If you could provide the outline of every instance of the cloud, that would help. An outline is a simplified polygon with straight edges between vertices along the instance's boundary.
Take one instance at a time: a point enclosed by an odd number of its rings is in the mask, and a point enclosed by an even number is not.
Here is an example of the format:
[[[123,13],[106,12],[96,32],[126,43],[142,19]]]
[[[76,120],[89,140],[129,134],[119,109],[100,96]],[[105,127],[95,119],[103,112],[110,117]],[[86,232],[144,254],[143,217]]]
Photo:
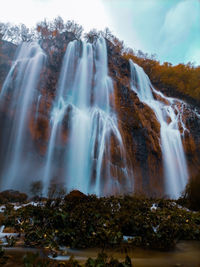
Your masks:
[[[190,31],[192,27],[195,22],[197,14],[196,15],[197,10],[195,10],[195,1],[191,0],[184,0],[186,1],[182,1],[178,4],[170,9],[168,13],[166,15],[164,23],[161,29],[160,35],[161,39],[164,38],[165,40],[165,44],[164,48],[167,48],[167,46],[173,46],[180,43],[185,41],[190,33]]]
[[[87,31],[93,28],[104,29],[109,23],[109,18],[107,15],[103,5],[100,0],[37,0],[19,0],[15,1],[11,0],[5,0],[3,6],[0,10],[0,15],[1,21],[5,22],[8,21],[14,23],[23,23],[29,26],[34,26],[37,22],[42,20],[45,18],[52,19],[59,15],[63,17],[64,20],[74,20],[83,26],[85,29]]]
[[[124,39],[126,44],[134,48],[143,50],[145,52],[157,54],[158,58],[161,62],[168,61],[174,64],[181,62],[186,62],[195,57],[192,51],[198,51],[197,46],[200,42],[197,36],[200,36],[200,0],[108,0],[102,0],[107,8],[112,19],[112,22],[119,38]],[[197,56],[197,62],[200,62]]]
[[[126,44],[135,48],[145,50],[145,52],[151,52],[155,53],[157,49],[157,41],[159,37],[158,34],[160,30],[161,25],[164,23],[165,15],[172,2],[167,0],[163,4],[163,1],[153,0],[112,0],[108,1],[106,0],[102,0],[107,8],[113,23],[115,30],[121,38],[125,39]],[[173,0],[173,4],[177,2],[177,0]]]
[[[174,64],[181,62],[185,62],[196,57],[200,65],[198,48],[200,41],[200,0],[16,0],[7,0],[3,2],[0,11],[0,17],[3,22],[23,23],[30,27],[34,25],[45,18],[52,19],[59,15],[65,20],[74,20],[83,26],[86,32],[94,28],[101,30],[107,27],[120,39],[125,41],[125,44],[130,47],[142,50],[149,53],[156,53],[161,61],[168,61]]]
[[[191,47],[196,50],[197,43],[197,39],[200,34],[199,24],[200,18],[200,14],[199,3],[195,0],[182,0],[177,4],[170,8],[165,17],[165,20],[159,34],[159,41],[162,45],[160,46],[159,53],[162,58],[167,57],[170,61],[174,63],[179,62],[185,62],[189,60],[189,53],[193,59],[191,51]]]

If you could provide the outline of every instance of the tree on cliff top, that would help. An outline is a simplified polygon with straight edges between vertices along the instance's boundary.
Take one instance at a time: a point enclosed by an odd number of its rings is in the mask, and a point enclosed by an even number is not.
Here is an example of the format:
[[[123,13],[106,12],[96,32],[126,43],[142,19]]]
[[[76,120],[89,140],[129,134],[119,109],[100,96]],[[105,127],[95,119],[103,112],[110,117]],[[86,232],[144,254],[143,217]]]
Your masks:
[[[35,28],[31,29],[26,27],[24,24],[14,25],[13,25],[9,23],[4,23],[0,22],[0,40],[3,40],[18,44],[25,41],[41,40],[48,39],[52,39],[56,37],[58,35],[65,32],[72,32],[74,35],[76,39],[80,39],[83,31],[83,27],[75,22],[69,20],[65,23],[62,18],[59,16],[52,21],[47,21],[45,18],[44,20],[37,23]]]
[[[14,25],[13,25],[9,23],[0,23],[0,40],[5,40],[11,42],[15,44],[18,44],[22,42],[29,41],[36,39],[35,31],[32,29],[27,28],[24,24]]]
[[[63,20],[59,15],[57,18],[56,18],[52,21],[47,21],[45,18],[45,20],[38,23],[37,23],[36,27],[36,31],[38,35],[38,39],[52,39],[56,37],[58,35],[65,32],[72,32],[74,35],[76,39],[80,39],[83,31],[83,27],[76,23],[76,22],[68,20],[65,24]]]

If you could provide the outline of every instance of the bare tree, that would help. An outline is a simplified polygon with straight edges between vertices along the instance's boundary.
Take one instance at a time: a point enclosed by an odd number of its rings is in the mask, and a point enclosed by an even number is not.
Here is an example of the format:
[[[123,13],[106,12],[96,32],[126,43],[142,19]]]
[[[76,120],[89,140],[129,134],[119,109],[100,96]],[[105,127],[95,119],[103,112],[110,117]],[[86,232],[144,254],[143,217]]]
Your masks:
[[[49,187],[48,190],[48,197],[49,199],[62,198],[64,197],[66,193],[66,189],[65,188],[62,184],[58,184],[54,182],[52,182]]]
[[[33,41],[35,38],[35,31],[32,29],[27,28],[24,24],[21,24],[20,27],[20,38],[22,42],[24,42]]]
[[[30,186],[30,190],[31,194],[35,197],[39,197],[37,196],[41,197],[42,195],[42,193],[43,185],[41,181],[34,181],[36,182],[32,182]]]
[[[98,39],[101,33],[102,32],[99,32],[95,29],[90,30],[88,33],[87,32],[84,36],[84,37],[88,43],[89,42],[92,43]]]
[[[54,29],[58,31],[60,34],[64,29],[64,23],[63,19],[59,16],[56,18],[55,18],[53,23],[54,25]]]
[[[4,23],[0,23],[0,40],[4,39],[5,36],[7,31],[8,25]]]
[[[114,37],[114,36],[108,27],[106,27],[102,33],[102,36],[106,39],[110,41],[112,41]]]
[[[80,39],[83,31],[83,27],[73,21],[70,21],[68,20],[65,25],[65,29],[66,31],[74,33],[75,37],[78,39]]]

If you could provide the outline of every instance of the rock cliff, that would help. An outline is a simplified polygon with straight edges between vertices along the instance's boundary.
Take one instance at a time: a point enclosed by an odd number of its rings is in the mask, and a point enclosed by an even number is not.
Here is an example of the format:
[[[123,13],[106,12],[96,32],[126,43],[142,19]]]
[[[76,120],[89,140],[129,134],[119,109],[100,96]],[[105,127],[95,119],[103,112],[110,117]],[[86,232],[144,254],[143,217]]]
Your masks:
[[[112,79],[114,87],[114,93],[113,106],[117,113],[118,123],[125,147],[128,161],[128,166],[133,169],[136,192],[144,192],[150,195],[161,195],[164,193],[163,178],[163,162],[160,144],[160,125],[154,113],[150,107],[140,101],[136,93],[130,87],[130,68],[128,60],[120,54],[117,48],[109,41],[107,41],[108,59],[109,74]],[[47,145],[50,137],[50,113],[53,101],[55,99],[58,80],[64,54],[69,42],[76,38],[72,33],[58,35],[54,40],[44,40],[40,45],[46,53],[46,63],[40,75],[39,85],[38,89],[41,96],[38,108],[36,102],[30,109],[29,118],[29,125],[27,133],[34,142],[37,152],[40,156],[42,162],[47,149]],[[198,111],[199,107],[186,103],[180,107],[183,121],[187,129],[182,137],[190,175],[194,175],[200,172],[200,118]],[[10,43],[1,41],[0,46],[0,89],[9,70],[17,46]],[[62,140],[57,140],[57,146],[62,150],[68,139],[69,118],[70,108],[66,114],[62,126]],[[5,101],[6,101],[0,111],[0,118],[1,132],[5,130],[2,129],[5,120],[12,122],[12,118],[13,110],[6,108],[9,101],[9,95]],[[115,142],[113,140],[112,149],[112,164],[117,166],[121,164],[118,156]],[[37,122],[35,122],[35,112],[37,108],[38,110]],[[5,142],[0,132],[0,143]],[[158,90],[164,91],[163,87],[158,89],[158,84],[156,84]],[[3,151],[0,156],[3,157]]]

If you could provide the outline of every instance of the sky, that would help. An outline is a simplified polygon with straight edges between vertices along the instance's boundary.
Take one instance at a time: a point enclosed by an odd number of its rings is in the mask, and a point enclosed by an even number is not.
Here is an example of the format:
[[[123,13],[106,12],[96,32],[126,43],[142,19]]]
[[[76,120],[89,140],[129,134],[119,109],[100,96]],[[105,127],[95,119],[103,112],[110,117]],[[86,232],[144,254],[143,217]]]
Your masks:
[[[1,5],[0,14],[0,22],[23,23],[30,27],[34,26],[38,22],[45,18],[52,19],[59,15],[65,20],[74,20],[83,26],[86,32],[94,28],[98,30],[102,30],[107,27],[121,40],[123,40],[126,46],[137,50],[141,50],[146,53],[152,54],[156,54],[159,61],[163,62],[167,61],[173,64],[192,62],[200,66],[200,0],[0,0]]]

